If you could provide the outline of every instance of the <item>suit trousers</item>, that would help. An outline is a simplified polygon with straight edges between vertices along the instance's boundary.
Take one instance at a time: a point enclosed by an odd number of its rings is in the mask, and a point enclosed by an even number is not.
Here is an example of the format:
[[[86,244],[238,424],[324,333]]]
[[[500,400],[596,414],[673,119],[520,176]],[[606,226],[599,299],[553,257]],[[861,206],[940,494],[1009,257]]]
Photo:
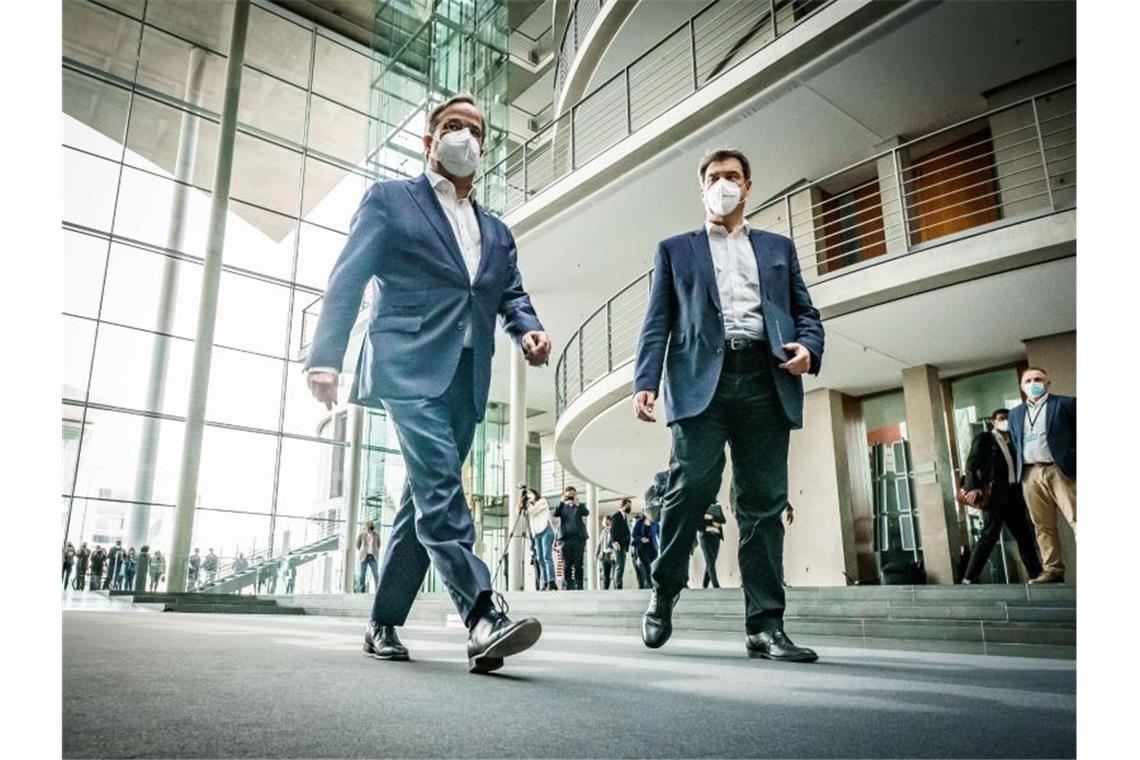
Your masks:
[[[484,562],[474,554],[475,528],[462,488],[461,467],[470,449],[476,424],[476,414],[473,402],[473,370],[472,351],[465,349],[450,385],[441,397],[414,399],[382,399],[396,430],[408,475],[383,560],[371,618],[376,625],[403,626],[430,564],[435,566],[463,620],[467,623],[481,598],[490,595],[491,587],[490,573]]]
[[[716,570],[716,563],[720,548],[721,540],[718,536],[705,532],[701,534],[698,540],[700,545],[705,563],[705,569],[702,581],[702,587],[706,588],[711,584],[715,588],[720,588]]]
[[[1057,510],[1059,509],[1071,526],[1075,536],[1077,527],[1076,512],[1076,481],[1065,476],[1055,464],[1026,464],[1023,469],[1021,484],[1026,502],[1036,530],[1036,537],[1044,571],[1063,575],[1066,569],[1062,558],[1060,541],[1057,531]]]
[[[1001,535],[1003,527],[1007,527],[1016,540],[1022,562],[1031,578],[1041,574],[1042,567],[1037,555],[1037,549],[1034,539],[1034,530],[1023,499],[1020,484],[1010,485],[995,484],[989,508],[983,512],[983,527],[981,535],[970,556],[963,578],[972,581],[977,580]]]
[[[563,585],[565,590],[583,590],[584,568],[584,557],[586,541],[583,537],[573,536],[562,540]]]
[[[623,579],[625,568],[626,556],[627,552],[619,549],[614,551],[613,587],[619,590],[623,588]]]
[[[740,530],[738,557],[745,599],[746,629],[749,634],[782,628],[785,598],[782,576],[784,533],[782,515],[787,502],[787,464],[790,430],[775,384],[774,373],[779,371],[776,360],[762,344],[758,349],[726,353],[716,391],[708,407],[698,415],[676,421],[671,425],[672,447],[668,480],[661,511],[660,555],[651,569],[654,586],[669,596],[687,586],[689,556],[699,530],[703,529],[705,509],[717,498],[725,465],[724,444],[729,446],[732,464],[731,500]]]

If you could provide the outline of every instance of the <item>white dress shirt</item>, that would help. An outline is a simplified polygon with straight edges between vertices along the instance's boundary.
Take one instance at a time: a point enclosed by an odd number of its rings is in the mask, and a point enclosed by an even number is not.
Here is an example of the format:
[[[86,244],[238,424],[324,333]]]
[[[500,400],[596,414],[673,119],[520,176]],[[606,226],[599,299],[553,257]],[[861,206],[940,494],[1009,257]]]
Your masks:
[[[706,227],[721,304],[726,338],[765,339],[764,322],[761,307],[761,293],[757,259],[749,237],[750,227],[746,221],[730,233],[721,225],[706,221]]]
[[[470,280],[474,281],[481,258],[481,232],[473,205],[469,197],[462,199],[458,198],[455,187],[449,179],[429,168],[424,172],[430,182],[443,209],[464,260]],[[464,333],[463,348],[470,348],[472,344],[471,321],[469,318]],[[308,372],[326,372],[338,374],[338,369],[323,367],[311,367]]]
[[[1047,393],[1035,402],[1027,399],[1026,406],[1026,415],[1023,427],[1023,460],[1025,464],[1048,464],[1053,463],[1054,459],[1047,442],[1047,401],[1050,395]]]

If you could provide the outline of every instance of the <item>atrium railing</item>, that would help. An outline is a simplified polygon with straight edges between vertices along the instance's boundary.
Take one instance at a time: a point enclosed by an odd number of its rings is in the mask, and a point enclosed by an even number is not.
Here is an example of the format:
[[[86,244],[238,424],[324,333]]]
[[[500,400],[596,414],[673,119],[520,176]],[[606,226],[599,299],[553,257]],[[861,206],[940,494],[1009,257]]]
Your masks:
[[[553,27],[549,27],[537,37],[532,37],[517,29],[511,31],[509,39],[509,54],[526,61],[532,65],[537,65],[548,55],[552,53]]]
[[[785,235],[793,240],[806,284],[848,273],[855,265],[881,257],[920,252],[962,236],[1076,207],[1076,87],[1073,83],[951,125],[882,152],[766,202],[746,215],[752,227]],[[556,416],[593,383],[633,360],[651,287],[652,269],[626,286],[590,315],[567,341],[555,368]]]
[[[714,0],[627,66],[547,124],[478,179],[483,204],[499,213],[510,212],[610,147],[634,133],[673,106],[745,60],[834,0]],[[561,85],[558,78],[564,76],[578,41],[601,8],[601,0],[577,0],[560,45],[556,68],[556,93]]]
[[[572,0],[570,12],[563,33],[556,50],[554,81],[554,100],[557,100],[580,45],[584,39],[606,0]]]

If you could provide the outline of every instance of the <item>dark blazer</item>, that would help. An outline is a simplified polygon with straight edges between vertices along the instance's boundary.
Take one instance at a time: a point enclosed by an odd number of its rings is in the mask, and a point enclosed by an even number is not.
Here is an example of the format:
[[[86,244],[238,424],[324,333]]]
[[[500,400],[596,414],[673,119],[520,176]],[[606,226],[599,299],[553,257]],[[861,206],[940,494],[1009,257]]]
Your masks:
[[[576,506],[572,506],[567,502],[563,501],[552,511],[552,516],[559,520],[558,539],[566,541],[586,540],[588,530],[584,518],[590,514],[584,502],[579,501]]]
[[[646,390],[657,392],[664,372],[664,402],[668,424],[697,415],[706,409],[714,394],[722,368],[725,337],[721,305],[706,229],[702,228],[663,240],[658,246],[649,302],[641,333],[636,360],[635,392]],[[810,373],[819,373],[824,346],[824,333],[819,312],[813,306],[802,276],[792,241],[780,235],[753,229],[749,235],[758,265],[764,323],[771,352],[783,361],[787,356],[781,345],[795,341],[805,346],[811,354]],[[792,428],[802,427],[803,379],[782,371],[776,373],[776,386],[786,416]]]
[[[638,520],[633,527],[632,539],[639,552],[646,552],[651,551],[655,556],[659,551],[659,522],[655,522],[647,526],[643,520]],[[646,548],[641,539],[646,537],[650,538],[649,546],[652,549]]]
[[[964,490],[982,489],[989,484],[993,484],[991,502],[995,500],[1000,503],[994,506],[1003,505],[1007,502],[1010,490],[1009,469],[1005,458],[992,432],[985,431],[975,436],[968,454],[964,474]],[[1011,439],[1009,445],[1011,459],[1015,454]]]
[[[526,332],[543,329],[524,288],[517,264],[517,252],[512,233],[501,220],[476,205],[475,211],[482,235],[482,252],[474,283],[469,276],[461,251],[427,174],[408,180],[377,182],[366,194],[352,221],[348,240],[331,273],[306,367],[341,367],[365,286],[373,284],[374,293],[368,333],[357,361],[350,403],[379,407],[382,399],[435,398],[446,390],[454,375],[462,353],[464,332],[471,323],[474,366],[474,399],[477,419],[483,419],[490,380],[496,318],[501,316],[507,332],[517,343]]]
[[[1075,480],[1077,469],[1076,444],[1077,420],[1077,401],[1075,397],[1050,394],[1046,400],[1046,409],[1042,413],[1046,415],[1046,441],[1057,466],[1065,476]],[[1017,480],[1021,480],[1024,465],[1023,438],[1026,425],[1027,405],[1023,402],[1010,411],[1010,436],[1016,451],[1015,463],[1017,470]]]
[[[622,551],[628,551],[630,547],[631,536],[625,513],[619,510],[611,516],[611,543],[615,541],[619,543]]]

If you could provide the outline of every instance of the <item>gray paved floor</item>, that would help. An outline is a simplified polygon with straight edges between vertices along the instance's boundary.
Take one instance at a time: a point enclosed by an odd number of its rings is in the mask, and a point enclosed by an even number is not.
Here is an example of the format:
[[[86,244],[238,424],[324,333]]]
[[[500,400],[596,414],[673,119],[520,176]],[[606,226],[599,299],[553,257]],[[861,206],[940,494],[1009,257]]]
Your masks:
[[[475,676],[466,673],[462,629],[407,628],[402,637],[412,651],[412,663],[381,663],[361,654],[362,621],[338,618],[223,615],[131,614],[93,609],[63,612],[63,753],[65,757],[890,757],[1073,757],[1075,753],[1075,664],[1068,661],[821,649],[822,661],[810,666],[746,659],[737,645],[676,639],[660,651],[646,650],[637,638],[547,631],[535,649],[511,659],[499,675]]]

